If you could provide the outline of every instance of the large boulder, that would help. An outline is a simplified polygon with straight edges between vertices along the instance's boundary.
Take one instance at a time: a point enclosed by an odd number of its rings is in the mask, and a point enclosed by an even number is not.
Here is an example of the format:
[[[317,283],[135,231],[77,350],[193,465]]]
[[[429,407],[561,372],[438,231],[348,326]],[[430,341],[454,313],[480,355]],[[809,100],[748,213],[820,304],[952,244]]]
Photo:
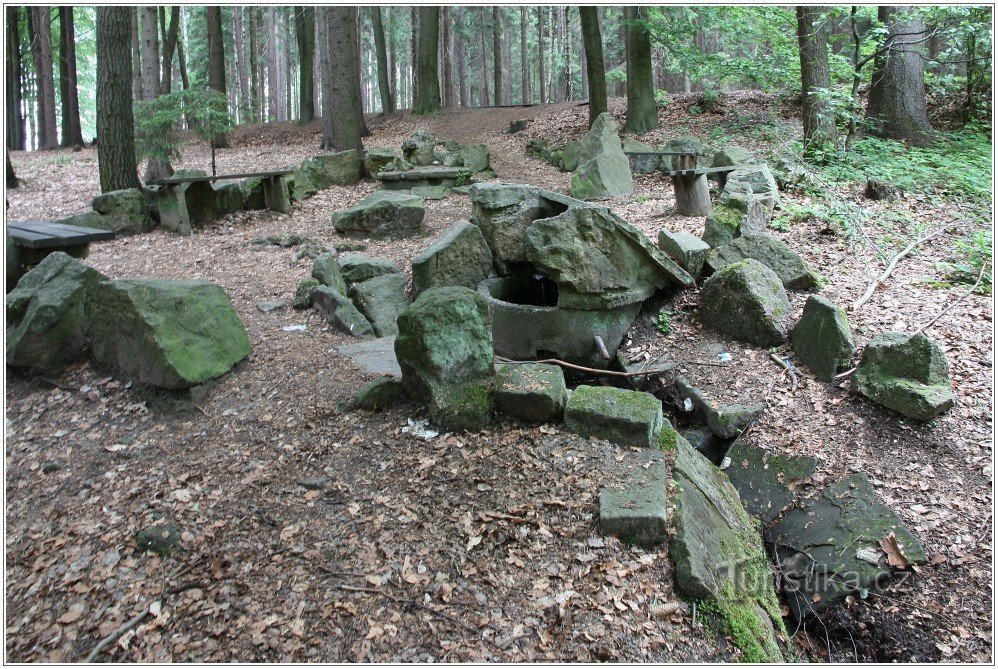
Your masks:
[[[118,234],[131,234],[145,232],[153,229],[155,224],[149,213],[145,195],[140,188],[127,189],[107,192],[97,196],[93,199],[92,204],[94,211],[101,215],[99,219],[91,219],[90,226],[113,231]]]
[[[584,200],[600,199],[633,194],[633,187],[630,166],[619,139],[617,123],[609,113],[604,112],[598,116],[590,129],[581,140],[579,164],[573,174],[571,189],[572,196]]]
[[[5,236],[6,252],[5,256],[6,262],[5,268],[6,282],[6,292],[10,292],[16,285],[25,272],[20,246],[15,243],[9,232],[5,230]]]
[[[165,388],[180,389],[200,384],[224,374],[251,353],[251,344],[243,325],[224,290],[220,286],[202,281],[178,281],[150,279],[102,281],[87,306],[87,334],[96,360],[113,368],[139,382]]]
[[[836,374],[848,367],[854,352],[855,346],[847,316],[844,310],[823,297],[811,295],[805,305],[802,316],[791,332],[791,340],[796,357],[813,371],[820,380],[830,382]]]
[[[769,234],[746,234],[738,237],[726,244],[711,251],[707,258],[707,264],[712,271],[716,271],[731,264],[750,258],[757,260],[774,271],[780,279],[786,289],[808,291],[817,289],[819,285],[819,275],[809,267],[807,263],[783,241]]]
[[[472,145],[462,146],[458,151],[461,163],[465,168],[474,173],[482,172],[490,169],[490,154],[488,148],[485,144],[476,144]]]
[[[623,151],[627,157],[633,174],[648,174],[656,172],[659,168],[661,160],[661,155],[627,155],[630,153],[656,154],[656,150],[649,145],[630,137],[626,137],[621,141]]]
[[[343,277],[348,284],[358,283],[379,276],[387,274],[399,274],[399,268],[389,260],[374,257],[361,253],[344,253],[338,257],[338,263]]]
[[[219,216],[224,216],[244,209],[244,197],[240,182],[233,180],[222,180],[214,183],[212,187],[215,193],[216,205],[216,210]]]
[[[436,140],[429,130],[418,130],[405,140],[402,145],[403,159],[415,166],[427,166],[441,163],[442,157],[435,151]]]
[[[6,364],[16,367],[45,369],[73,361],[81,356],[86,346],[85,329],[85,305],[92,298],[97,286],[105,277],[95,270],[62,252],[52,252],[33,269],[22,276],[15,289],[7,295]]]
[[[905,333],[885,333],[875,337],[865,346],[861,360],[852,382],[855,390],[875,402],[916,420],[928,421],[954,406],[956,399],[950,384],[948,363],[944,353],[938,345],[923,334],[912,335]]]
[[[705,221],[705,231],[701,239],[713,249],[729,243],[734,239],[744,234],[765,233],[771,217],[771,211],[764,205],[762,200],[753,196],[746,196],[723,194]]]
[[[332,224],[338,233],[372,237],[405,237],[424,233],[423,221],[425,214],[424,202],[422,198],[406,193],[393,191],[379,190],[366,197],[358,204],[332,214]]]
[[[725,182],[724,191],[731,194],[751,195],[758,197],[770,212],[780,203],[780,195],[775,179],[767,165],[759,164],[734,170],[727,175]]]
[[[655,448],[663,422],[662,402],[652,394],[604,386],[579,385],[571,394],[565,408],[565,425],[568,430],[584,437],[596,437],[624,447]]]
[[[778,639],[786,638],[772,573],[761,538],[741,503],[737,492],[722,472],[696,451],[683,439],[679,437],[673,474],[675,486],[669,554],[675,564],[675,581],[680,592],[688,598],[714,601],[725,625],[725,629],[742,653],[742,660],[755,663],[784,662]]]
[[[412,264],[413,282],[413,294],[417,295],[430,288],[445,286],[463,286],[476,289],[480,282],[493,274],[492,255],[479,227],[466,221],[457,221],[435,241],[415,257]]]
[[[536,221],[526,231],[526,258],[558,285],[558,307],[585,309],[604,309],[642,301],[670,283],[686,287],[692,284],[692,278],[670,258],[653,244],[638,230],[605,208],[599,207],[572,208],[560,215]]]
[[[772,270],[754,259],[746,259],[723,268],[712,276],[704,283],[700,296],[699,318],[706,326],[740,340],[763,347],[775,346],[787,339],[783,319],[789,314],[790,304],[780,279]]]
[[[428,401],[431,418],[446,430],[480,430],[492,421],[495,376],[491,325],[487,300],[474,291],[460,286],[429,289],[399,315],[398,322],[399,333],[395,341],[395,349],[407,394],[410,398],[424,398]]]
[[[318,155],[303,161],[300,167],[293,176],[292,198],[296,200],[303,200],[332,185],[348,186],[358,183],[362,175],[362,163],[359,153],[354,149],[345,151]]]
[[[353,336],[362,336],[374,334],[374,329],[369,321],[345,295],[325,285],[320,285],[311,292],[311,302],[328,322],[344,332]]]
[[[357,307],[368,319],[378,337],[395,335],[399,331],[396,322],[399,315],[411,302],[406,292],[406,276],[399,274],[384,274],[353,285],[350,290],[350,295]]]
[[[370,148],[365,150],[364,155],[364,167],[366,172],[372,177],[376,177],[378,173],[385,169],[394,162],[402,160],[400,154],[396,151],[392,149],[380,148]]]
[[[730,145],[722,147],[713,154],[711,166],[715,168],[755,164],[759,162],[747,149],[736,145]]]

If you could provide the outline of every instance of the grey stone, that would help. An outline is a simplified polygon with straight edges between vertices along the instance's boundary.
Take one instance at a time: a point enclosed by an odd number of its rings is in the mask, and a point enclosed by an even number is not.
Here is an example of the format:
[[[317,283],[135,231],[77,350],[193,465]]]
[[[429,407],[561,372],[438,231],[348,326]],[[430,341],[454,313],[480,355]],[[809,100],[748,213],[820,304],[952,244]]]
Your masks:
[[[765,409],[765,404],[754,404],[736,403],[714,406],[704,395],[700,389],[695,387],[684,377],[677,377],[675,382],[678,400],[681,405],[685,405],[687,398],[691,402],[693,415],[707,424],[708,428],[716,435],[722,439],[733,439],[746,429],[748,425],[761,416]]]
[[[396,356],[394,346],[395,337],[384,337],[341,346],[336,349],[339,353],[347,357],[362,371],[370,374],[387,375],[401,377],[401,369]]]
[[[645,376],[637,375],[627,378],[628,382],[634,389],[644,391],[649,390],[656,385],[661,375],[678,367],[678,363],[670,359],[668,355],[663,353],[658,356],[635,361],[629,360],[627,355],[618,350],[616,358],[623,372],[634,374],[641,372],[650,372]]]
[[[317,257],[313,263],[312,278],[317,280],[322,284],[345,296],[347,293],[347,285],[338,262],[338,255],[333,252],[324,252]]]
[[[805,456],[779,455],[737,439],[726,454],[731,462],[725,473],[737,491],[747,512],[760,518],[765,527],[780,515],[781,511],[794,502],[796,485],[814,474],[817,463],[815,458]]]
[[[219,216],[224,216],[244,209],[244,196],[239,182],[231,180],[216,181],[212,186],[215,192],[216,204],[216,210]]]
[[[793,251],[781,240],[769,234],[743,234],[730,242],[711,250],[707,258],[707,265],[715,272],[724,267],[748,258],[755,259],[773,270],[787,289],[806,291],[817,289],[819,285],[819,277],[798,254]]]
[[[694,278],[699,276],[711,247],[701,239],[689,233],[683,232],[674,232],[663,230],[659,232],[658,243],[659,247],[681,267]]]
[[[759,161],[746,149],[742,147],[734,145],[728,145],[721,148],[713,154],[713,158],[711,163],[711,167],[727,167],[741,165],[757,164]]]
[[[852,382],[853,389],[877,403],[911,418],[922,421],[931,420],[954,406],[957,400],[950,384],[948,363],[942,349],[924,334],[912,335],[905,333],[885,333],[875,337],[867,343]]]
[[[315,477],[300,479],[297,483],[307,490],[324,490],[328,483],[328,478],[324,476]]]
[[[182,530],[178,524],[167,522],[146,527],[139,531],[136,537],[136,544],[140,550],[152,552],[167,557],[175,551],[180,541]]]
[[[392,149],[380,148],[371,148],[364,151],[364,167],[367,173],[372,177],[376,177],[379,173],[393,162],[401,159],[400,153]]]
[[[378,337],[391,336],[399,333],[396,322],[398,315],[412,303],[406,292],[406,277],[400,274],[384,274],[353,285],[350,290],[350,295],[357,307],[368,319]]]
[[[5,230],[6,256],[5,274],[6,276],[6,292],[10,292],[15,286],[26,270],[22,258],[21,250],[19,245],[15,243],[9,232]]]
[[[436,140],[430,131],[423,129],[415,132],[402,143],[402,151],[404,159],[413,165],[418,166],[427,166],[435,164],[439,164],[442,158],[435,150],[436,144]]]
[[[430,186],[424,185],[413,187],[410,191],[412,195],[420,197],[426,200],[441,200],[446,198],[451,192],[450,188],[440,185]]]
[[[762,200],[754,196],[744,196],[723,194],[718,203],[706,218],[703,241],[714,249],[729,243],[736,238],[744,234],[757,233],[764,233],[767,229],[772,212],[763,204]]]
[[[476,289],[481,281],[493,275],[492,254],[478,226],[465,221],[457,221],[434,242],[415,257],[412,264],[413,286],[413,294],[417,295],[430,288],[444,286],[462,286]]]
[[[371,411],[377,411],[391,407],[405,397],[405,392],[401,379],[394,377],[382,377],[365,384],[350,401],[350,409],[361,409]]]
[[[266,208],[264,181],[262,177],[250,177],[240,181],[240,186],[243,194],[244,204],[244,208],[248,210],[261,210]]]
[[[578,167],[574,170],[570,191],[572,196],[584,200],[598,199],[633,194],[633,187],[630,166],[617,133],[618,129],[617,123],[608,112],[599,115],[588,132],[581,139],[580,155]]]
[[[488,148],[485,144],[477,144],[461,147],[459,150],[462,165],[470,171],[475,173],[487,171],[490,167],[490,154]]]
[[[415,167],[408,169],[383,169],[377,176],[385,189],[393,191],[403,190],[408,191],[417,187],[441,187],[454,188],[470,183],[472,175],[468,169],[462,166],[431,165],[429,166]]]
[[[296,200],[303,200],[332,185],[349,186],[359,182],[362,174],[362,162],[360,156],[356,150],[352,149],[346,151],[322,154],[305,159],[293,176],[292,197]]]
[[[661,156],[655,155],[627,155],[632,173],[637,174],[649,174],[658,171],[661,160]],[[655,149],[647,144],[626,136],[622,141],[622,148],[626,155],[631,152],[642,153],[654,153]]]
[[[699,314],[700,321],[715,330],[751,344],[766,347],[778,345],[786,339],[786,331],[782,322],[789,312],[790,305],[779,277],[769,268],[752,258],[727,266],[716,273],[705,282],[701,291]]]
[[[92,202],[92,208],[102,217],[91,220],[91,227],[95,227],[113,231],[118,234],[134,234],[152,230],[155,224],[149,213],[145,196],[141,189],[134,188],[107,192],[95,197]]]
[[[865,474],[856,474],[846,479],[829,485],[815,498],[802,501],[765,533],[766,541],[774,547],[791,613],[796,619],[810,619],[841,603],[848,596],[881,589],[888,583],[893,571],[879,542],[893,535],[905,559],[912,564],[923,564],[928,560],[916,536],[907,530],[895,513],[881,502]],[[875,564],[867,560],[865,556],[875,556]]]
[[[262,301],[257,303],[256,305],[259,310],[264,313],[269,313],[287,307],[287,301],[283,300],[271,300],[267,301]]]
[[[62,469],[64,465],[61,461],[57,460],[48,460],[41,462],[40,467],[42,473],[48,474],[53,473]]]
[[[380,190],[373,193],[357,204],[332,215],[333,226],[339,233],[360,235],[372,237],[404,237],[424,233],[423,221],[425,214],[425,206],[422,198],[406,193]]]
[[[565,407],[565,425],[568,430],[584,437],[593,437],[606,440],[621,446],[631,446],[645,448],[656,448],[658,435],[663,423],[662,404],[656,397],[647,393],[609,387],[580,385],[571,394]]]
[[[374,334],[374,329],[368,320],[345,295],[327,286],[322,285],[315,289],[312,294],[313,304],[328,322],[351,336],[362,336]]]
[[[693,448],[715,465],[720,466],[731,447],[731,441],[719,437],[712,432],[709,427],[704,426],[688,429],[681,434]]]
[[[498,366],[495,396],[495,405],[499,412],[521,420],[536,422],[560,421],[564,412],[567,394],[563,370],[555,365],[531,363],[533,364],[506,364]]]
[[[624,543],[645,548],[652,548],[665,542],[668,537],[668,515],[666,465],[662,453],[651,451],[626,453],[619,467],[623,472],[617,475],[616,480],[607,483],[601,487],[599,500],[600,518],[600,529],[602,533],[618,537]]]
[[[292,304],[293,308],[298,310],[310,308],[312,305],[313,291],[322,285],[317,279],[310,278],[301,281],[296,289]]]
[[[811,295],[805,305],[802,316],[791,332],[791,340],[796,357],[813,371],[820,380],[830,382],[837,373],[848,368],[855,350],[855,346],[847,316],[844,310],[823,297]]]
[[[399,269],[395,264],[385,259],[377,258],[361,253],[344,253],[338,257],[339,266],[343,277],[348,284],[358,283],[379,276],[387,274],[399,274]]]
[[[725,192],[736,194],[753,195],[759,197],[771,212],[780,202],[780,198],[778,188],[775,180],[767,165],[760,164],[734,170],[727,175],[724,188]]]
[[[568,141],[562,148],[557,167],[564,172],[573,172],[578,168],[580,161],[583,147],[583,143],[578,140]]]

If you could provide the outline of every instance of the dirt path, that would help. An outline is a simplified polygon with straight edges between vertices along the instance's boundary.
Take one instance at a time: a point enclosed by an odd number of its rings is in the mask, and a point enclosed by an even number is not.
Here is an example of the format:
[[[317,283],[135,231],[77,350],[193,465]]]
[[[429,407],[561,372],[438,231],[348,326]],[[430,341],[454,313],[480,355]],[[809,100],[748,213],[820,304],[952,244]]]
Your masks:
[[[82,661],[98,641],[155,600],[163,609],[103,657],[123,661],[724,661],[732,652],[684,611],[663,617],[661,605],[675,601],[667,551],[639,552],[599,535],[596,520],[600,465],[617,456],[612,448],[573,437],[557,428],[500,423],[487,432],[422,440],[401,431],[422,409],[410,404],[377,415],[340,413],[335,406],[368,380],[335,350],[350,339],[324,324],[314,311],[260,313],[257,301],[290,297],[311,262],[289,263],[293,251],[250,244],[259,237],[293,230],[332,245],[341,241],[329,224],[329,213],[359,200],[375,187],[367,182],[356,188],[329,188],[283,215],[267,212],[236,213],[186,239],[157,231],[96,246],[88,262],[111,277],[201,278],[224,285],[251,336],[255,352],[187,408],[166,396],[133,388],[84,363],[47,382],[7,375],[7,654],[11,661]],[[991,658],[992,315],[989,300],[973,295],[929,332],[947,351],[960,404],[929,426],[913,425],[842,390],[806,379],[795,394],[784,382],[773,386],[770,411],[753,431],[755,443],[781,453],[808,453],[821,462],[816,485],[858,470],[869,473],[883,498],[919,536],[935,562],[880,598],[856,605],[854,619],[873,614],[865,633],[849,619],[859,652],[882,652],[878,659],[987,661]],[[569,176],[524,155],[529,137],[564,138],[582,133],[586,107],[564,105],[444,113],[424,121],[401,114],[375,126],[367,146],[397,147],[418,126],[445,138],[488,143],[499,178],[567,191]],[[692,366],[676,370],[719,398],[762,398],[779,370],[764,352],[723,340],[699,328],[690,295],[679,298],[671,335],[660,335],[643,316],[627,346],[632,354],[670,352],[677,360],[710,359],[721,344],[734,360],[729,370]],[[95,151],[12,155],[25,187],[9,192],[8,220],[51,218],[84,211],[97,191]],[[963,289],[931,290],[913,279],[931,273],[943,245],[910,259],[852,322],[861,342],[884,330],[913,329],[928,320]],[[830,280],[823,294],[842,304],[856,299],[876,269],[871,253],[803,223],[780,235]],[[238,131],[218,162],[225,171],[290,166],[316,151],[320,129],[289,125]],[[672,189],[651,177],[636,179],[636,195],[613,203],[615,210],[653,237],[662,226],[701,233],[703,220],[672,217]],[[366,252],[392,259],[407,273],[412,257],[455,220],[470,217],[467,197],[427,202],[428,239],[367,243]],[[134,533],[164,515],[183,527],[182,550],[166,560],[136,552]],[[802,631],[795,637],[797,653],[849,661],[854,647],[833,628],[827,641],[822,629]],[[191,144],[178,167],[208,167],[207,151]],[[723,119],[705,116],[689,130],[706,139]],[[663,111],[664,125],[674,131],[689,122],[680,109]],[[510,120],[535,118],[526,132],[507,135]],[[289,324],[306,324],[305,332],[282,332]],[[793,295],[795,315],[807,296]]]

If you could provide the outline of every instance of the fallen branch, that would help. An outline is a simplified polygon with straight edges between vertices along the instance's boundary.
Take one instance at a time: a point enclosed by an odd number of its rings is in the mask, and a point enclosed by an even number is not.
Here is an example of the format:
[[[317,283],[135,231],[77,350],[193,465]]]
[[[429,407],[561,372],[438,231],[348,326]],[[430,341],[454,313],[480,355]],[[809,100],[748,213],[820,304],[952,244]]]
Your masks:
[[[942,234],[946,230],[941,230],[924,237],[919,237],[910,243],[900,252],[893,257],[884,271],[875,281],[870,284],[865,292],[851,307],[851,311],[856,311],[866,303],[872,297],[878,286],[882,284],[891,274],[897,266],[898,262],[909,254],[919,245],[929,241],[934,238]]]
[[[973,286],[954,301],[947,306],[943,310],[927,323],[923,325],[911,335],[914,336],[920,334],[925,330],[933,325],[943,316],[977,289],[983,278],[984,273],[987,267],[987,263],[984,263],[977,279]]]
[[[144,609],[141,613],[137,614],[113,632],[107,637],[97,644],[84,661],[87,664],[93,663],[105,649],[117,642],[124,634],[130,630],[135,628],[151,614],[152,605]]]
[[[652,369],[647,371],[627,372],[623,372],[612,370],[602,370],[578,365],[557,359],[527,360],[514,360],[496,355],[497,359],[505,363],[516,364],[553,364],[579,371],[596,374],[620,377],[628,377],[645,376],[664,373],[670,370],[660,369]],[[683,362],[679,364],[687,364],[707,366],[725,367],[729,366],[718,363],[711,363],[691,361],[692,362]]]
[[[798,386],[798,377],[793,365],[778,356],[774,353],[770,353],[770,358],[779,365],[784,368],[784,370],[790,374],[792,381],[792,390],[796,391]]]

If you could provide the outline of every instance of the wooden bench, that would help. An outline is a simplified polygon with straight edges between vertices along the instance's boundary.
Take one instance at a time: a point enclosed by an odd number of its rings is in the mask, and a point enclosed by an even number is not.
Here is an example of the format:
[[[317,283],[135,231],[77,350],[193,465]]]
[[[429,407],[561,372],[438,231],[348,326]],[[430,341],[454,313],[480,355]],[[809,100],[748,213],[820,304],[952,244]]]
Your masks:
[[[106,230],[46,221],[8,223],[6,227],[10,240],[7,251],[7,291],[9,292],[20,278],[27,270],[41,262],[47,255],[55,251],[62,251],[76,258],[86,258],[90,242],[114,239],[116,234]]]
[[[190,234],[192,223],[203,222],[205,218],[213,218],[214,208],[207,214],[200,211],[192,212],[188,206],[186,192],[188,186],[202,184],[210,188],[210,184],[215,181],[260,178],[263,184],[264,202],[266,208],[285,214],[291,212],[291,200],[285,177],[295,173],[293,169],[274,170],[276,171],[194,176],[172,177],[164,179],[147,181],[146,185],[160,187],[154,196],[160,219],[160,224],[166,229]]]
[[[629,156],[647,156],[672,157],[671,169],[657,169],[659,173],[672,178],[675,193],[677,214],[685,216],[708,216],[712,210],[706,176],[712,174],[721,175],[721,186],[727,173],[745,167],[741,165],[706,168],[696,168],[696,158],[702,154],[687,152],[655,151],[651,152],[624,152]]]

